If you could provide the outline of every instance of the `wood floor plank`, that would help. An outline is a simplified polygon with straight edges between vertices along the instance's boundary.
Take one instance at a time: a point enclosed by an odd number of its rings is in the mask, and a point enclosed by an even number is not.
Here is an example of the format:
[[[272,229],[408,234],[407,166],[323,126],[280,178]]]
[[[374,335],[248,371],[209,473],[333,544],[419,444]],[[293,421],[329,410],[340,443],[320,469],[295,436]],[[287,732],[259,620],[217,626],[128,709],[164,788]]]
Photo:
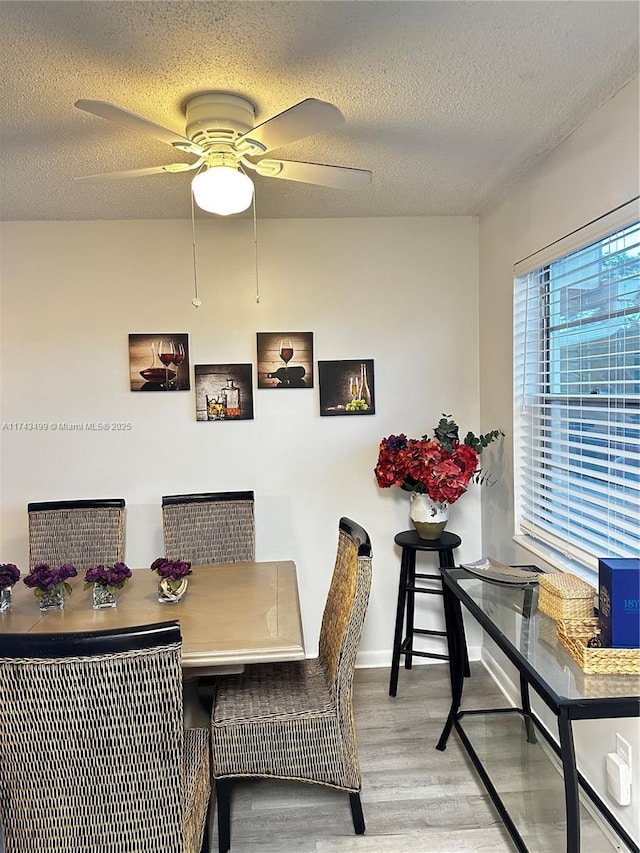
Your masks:
[[[429,832],[428,840],[422,833],[405,833],[380,837],[365,836],[359,838],[334,840],[330,839],[319,839],[316,848],[316,853],[503,853],[510,850],[508,838],[498,829],[492,828],[471,833],[455,830]]]

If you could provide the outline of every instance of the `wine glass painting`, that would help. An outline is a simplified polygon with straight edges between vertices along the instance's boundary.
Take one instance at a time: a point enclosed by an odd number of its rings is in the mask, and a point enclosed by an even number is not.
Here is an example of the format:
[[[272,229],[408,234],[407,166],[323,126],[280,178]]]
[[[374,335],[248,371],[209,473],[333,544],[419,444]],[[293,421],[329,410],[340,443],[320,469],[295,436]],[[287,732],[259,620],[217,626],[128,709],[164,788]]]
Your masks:
[[[184,363],[186,355],[185,347],[182,342],[178,341],[174,345],[173,363],[176,369],[175,390],[180,390],[180,365]]]
[[[354,360],[318,361],[320,408],[320,416],[353,415],[375,415],[374,364],[373,359],[352,359]]]
[[[190,390],[190,375],[188,337],[188,333],[154,333],[139,334],[131,333],[129,337],[129,355],[130,387],[132,391],[167,391]]]
[[[291,339],[281,339],[279,349],[279,355],[282,360],[285,364],[285,371],[288,370],[288,362],[293,358],[294,351]]]
[[[257,372],[259,389],[314,388],[313,360],[313,332],[257,332]]]
[[[158,344],[158,357],[165,369],[165,379],[164,386],[165,390],[170,390],[169,367],[173,361],[175,353],[175,345],[172,339],[161,339]],[[171,382],[173,382],[176,377],[175,371],[171,370]]]

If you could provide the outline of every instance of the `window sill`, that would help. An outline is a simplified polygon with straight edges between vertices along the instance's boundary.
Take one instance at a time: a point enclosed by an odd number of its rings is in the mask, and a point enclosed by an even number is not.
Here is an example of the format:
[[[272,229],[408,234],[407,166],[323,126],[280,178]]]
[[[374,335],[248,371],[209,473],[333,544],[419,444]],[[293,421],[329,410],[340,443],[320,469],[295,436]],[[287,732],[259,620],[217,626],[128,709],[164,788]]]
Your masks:
[[[570,572],[584,580],[592,586],[597,589],[598,585],[598,579],[597,572],[570,558],[563,555],[559,552],[549,546],[526,535],[519,534],[513,535],[513,541],[526,550],[537,556],[554,568],[560,571]]]

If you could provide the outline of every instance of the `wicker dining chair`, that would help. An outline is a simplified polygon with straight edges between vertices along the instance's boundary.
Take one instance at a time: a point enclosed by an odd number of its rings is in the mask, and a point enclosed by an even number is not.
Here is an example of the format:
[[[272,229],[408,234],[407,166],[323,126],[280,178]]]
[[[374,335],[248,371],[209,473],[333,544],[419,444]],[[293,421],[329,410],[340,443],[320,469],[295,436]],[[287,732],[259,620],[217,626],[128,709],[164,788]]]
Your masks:
[[[29,551],[29,560],[31,568],[38,563],[47,563],[53,566],[69,563],[73,564],[80,572],[99,564],[111,564],[124,560],[125,499],[109,499],[52,501],[28,503]]]
[[[352,682],[356,656],[367,608],[371,581],[371,546],[368,534],[355,522],[343,517],[340,521],[336,562],[321,624],[318,658],[286,663],[258,664],[247,667],[243,674],[218,678],[212,713],[212,771],[216,785],[220,853],[230,850],[230,791],[232,779],[240,777],[265,777],[315,783],[349,792],[355,834],[364,834],[365,825],[360,798],[361,780],[352,703]]]
[[[210,795],[209,732],[205,729],[184,730],[181,677],[181,635],[178,621],[138,627],[71,634],[0,634],[0,819],[7,853],[196,853],[208,850],[207,827]]]
[[[162,497],[163,531],[165,556],[170,559],[183,559],[199,565],[217,563],[253,562],[255,557],[254,491],[235,491],[165,496]]]

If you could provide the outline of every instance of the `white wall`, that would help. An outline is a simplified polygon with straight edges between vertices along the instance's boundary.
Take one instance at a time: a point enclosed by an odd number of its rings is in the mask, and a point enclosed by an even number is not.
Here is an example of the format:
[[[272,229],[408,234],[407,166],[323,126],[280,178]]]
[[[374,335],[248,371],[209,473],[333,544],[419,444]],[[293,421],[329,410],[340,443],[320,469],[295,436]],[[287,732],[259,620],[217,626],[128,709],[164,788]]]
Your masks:
[[[638,79],[622,90],[514,187],[502,203],[480,218],[480,379],[482,428],[494,423],[511,424],[513,416],[512,327],[513,293],[513,263],[639,194],[638,127]],[[606,795],[604,761],[606,753],[615,750],[615,732],[619,731],[633,743],[636,770],[640,764],[640,726],[637,719],[611,722],[581,722],[574,727],[580,767],[592,784],[605,798],[620,821],[637,841],[639,836],[640,794],[640,774],[636,773],[631,807],[619,807]],[[506,562],[531,562],[533,556],[512,542],[515,521],[512,489],[506,487],[513,482],[513,432],[511,428],[501,447],[501,488],[484,491],[482,498],[482,527],[484,548]]]
[[[360,656],[361,663],[389,664],[399,572],[399,553],[392,536],[409,526],[407,492],[378,489],[373,473],[380,438],[400,431],[417,437],[431,430],[443,412],[453,414],[462,428],[477,431],[479,424],[477,349],[477,221],[472,218],[415,219],[267,221],[259,223],[260,303],[256,305],[252,222],[197,220],[201,309],[194,309],[190,222],[173,221],[6,223],[2,226],[1,418],[2,422],[131,422],[131,432],[1,431],[1,559],[28,566],[26,503],[33,500],[118,496],[127,500],[126,562],[145,567],[162,552],[160,500],[162,494],[212,490],[255,489],[258,558],[295,558],[297,562],[308,652],[315,653],[320,617],[334,561],[339,516],[348,515],[368,528],[374,547],[373,591]],[[133,393],[129,390],[128,332],[189,332],[192,363],[256,363],[256,331],[314,331],[316,359],[374,358],[377,414],[363,417],[319,417],[318,388],[282,391],[254,390],[254,421],[211,423],[195,422],[194,393]],[[480,553],[480,489],[474,486],[451,510],[450,529],[462,536],[460,559],[475,559]],[[419,604],[434,609],[433,626],[442,625],[440,601]]]

